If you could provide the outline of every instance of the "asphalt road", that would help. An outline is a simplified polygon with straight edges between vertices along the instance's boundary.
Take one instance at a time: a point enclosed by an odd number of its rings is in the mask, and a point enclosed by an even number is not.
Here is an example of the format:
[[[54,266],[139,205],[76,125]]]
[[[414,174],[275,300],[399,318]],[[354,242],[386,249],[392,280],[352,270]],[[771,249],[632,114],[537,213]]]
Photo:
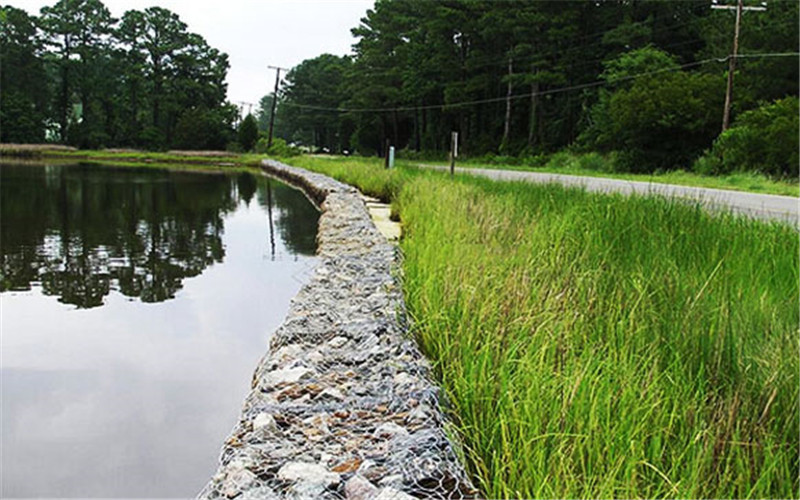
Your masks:
[[[456,172],[486,177],[494,180],[519,181],[538,183],[556,183],[572,187],[581,187],[589,191],[611,193],[660,195],[668,198],[698,201],[710,210],[719,211],[729,211],[765,220],[776,220],[788,222],[800,228],[798,216],[800,205],[800,199],[787,196],[761,194],[727,190],[682,186],[649,182],[623,180],[547,173],[475,168],[456,168]],[[428,167],[447,171],[450,167],[442,166]]]

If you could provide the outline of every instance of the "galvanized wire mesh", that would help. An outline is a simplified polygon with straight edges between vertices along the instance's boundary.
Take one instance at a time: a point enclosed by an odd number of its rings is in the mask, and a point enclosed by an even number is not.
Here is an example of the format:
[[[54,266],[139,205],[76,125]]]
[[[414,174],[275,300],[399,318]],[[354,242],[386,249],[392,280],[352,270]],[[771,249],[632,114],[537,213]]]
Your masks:
[[[344,499],[471,498],[476,494],[445,431],[438,390],[430,380],[428,364],[406,331],[402,293],[394,276],[397,252],[375,229],[356,191],[328,178],[276,163],[266,166],[270,172],[300,184],[318,202],[324,199],[319,235],[321,262],[310,281],[293,301],[286,321],[273,335],[269,351],[254,374],[253,389],[245,401],[240,421],[224,446],[218,471],[199,496],[206,498],[317,498]]]

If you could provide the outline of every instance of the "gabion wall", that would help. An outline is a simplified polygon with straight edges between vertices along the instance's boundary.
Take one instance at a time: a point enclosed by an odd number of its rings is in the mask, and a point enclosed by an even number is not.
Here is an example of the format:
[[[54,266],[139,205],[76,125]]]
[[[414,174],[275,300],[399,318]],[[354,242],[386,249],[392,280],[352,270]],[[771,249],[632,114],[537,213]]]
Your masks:
[[[198,497],[203,498],[253,499],[257,498],[340,499],[472,498],[476,494],[445,431],[438,391],[429,378],[429,366],[406,330],[402,290],[393,275],[398,253],[375,228],[356,189],[321,175],[267,160],[262,168],[268,173],[302,188],[322,209],[318,235],[320,263],[313,276],[293,300],[285,322],[273,334],[269,350],[257,368],[237,426],[223,447],[219,469]]]

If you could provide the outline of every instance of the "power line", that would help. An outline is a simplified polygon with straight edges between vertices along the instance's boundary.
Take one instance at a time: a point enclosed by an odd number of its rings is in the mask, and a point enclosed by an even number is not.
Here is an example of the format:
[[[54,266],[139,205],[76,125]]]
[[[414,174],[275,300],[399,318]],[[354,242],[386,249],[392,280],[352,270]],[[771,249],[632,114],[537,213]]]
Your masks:
[[[800,56],[800,52],[786,52],[782,53],[764,53],[742,54],[738,54],[735,58],[750,58],[773,57],[796,57]]]
[[[337,108],[309,105],[287,102],[282,102],[281,105],[301,109],[346,113],[369,113],[400,112],[420,110],[443,109],[493,103],[506,101],[508,96],[450,103],[416,106],[408,106],[377,108]],[[681,65],[674,68],[668,68],[632,75],[614,80],[614,84],[663,73],[676,71],[715,62],[724,63],[730,60],[732,55],[721,58],[711,58]],[[542,96],[608,85],[612,83],[604,80],[597,80],[592,82],[536,92],[514,95],[509,98],[515,100],[533,97],[535,95]],[[739,58],[748,57],[752,58],[761,57],[798,57],[800,53],[790,53],[745,54],[738,55]]]

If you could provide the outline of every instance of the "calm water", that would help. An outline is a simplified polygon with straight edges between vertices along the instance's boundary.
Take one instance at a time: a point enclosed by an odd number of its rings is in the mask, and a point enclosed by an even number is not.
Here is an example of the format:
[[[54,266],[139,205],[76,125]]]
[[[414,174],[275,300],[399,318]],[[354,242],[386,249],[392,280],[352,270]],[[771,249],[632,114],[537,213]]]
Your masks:
[[[0,315],[2,497],[189,497],[195,495],[215,470],[219,449],[236,421],[254,368],[267,346],[269,333],[281,323],[289,303],[313,270],[318,212],[301,193],[273,180],[246,174],[202,174],[148,169],[0,164]]]

